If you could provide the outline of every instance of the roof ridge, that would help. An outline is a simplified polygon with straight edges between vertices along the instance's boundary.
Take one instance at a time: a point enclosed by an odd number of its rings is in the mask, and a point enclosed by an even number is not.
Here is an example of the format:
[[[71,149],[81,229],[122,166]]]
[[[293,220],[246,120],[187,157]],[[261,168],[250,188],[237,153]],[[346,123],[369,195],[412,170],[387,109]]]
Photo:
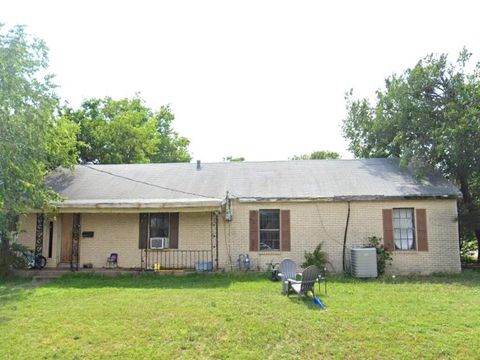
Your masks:
[[[222,161],[206,162],[202,162],[202,165],[207,164],[215,165],[218,164],[232,165],[245,164],[275,163],[296,163],[319,162],[353,162],[378,161],[382,160],[387,161],[394,160],[398,160],[398,158],[392,157],[386,158],[368,158],[346,159],[318,159],[296,160],[262,160],[242,161],[234,162]],[[162,163],[130,163],[108,164],[78,164],[74,166],[141,166],[176,165],[195,165],[196,167],[196,162],[164,162]]]

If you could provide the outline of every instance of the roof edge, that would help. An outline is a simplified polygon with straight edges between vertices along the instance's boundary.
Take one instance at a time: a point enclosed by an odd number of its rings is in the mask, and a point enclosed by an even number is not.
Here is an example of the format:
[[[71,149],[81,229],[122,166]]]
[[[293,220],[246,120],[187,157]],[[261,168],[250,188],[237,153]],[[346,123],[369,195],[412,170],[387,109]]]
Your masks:
[[[419,200],[450,199],[458,199],[460,195],[447,195],[441,194],[439,195],[417,195],[395,196],[374,195],[356,196],[344,196],[322,197],[302,197],[292,198],[270,197],[237,197],[239,202],[334,202],[357,201],[383,201],[390,200],[388,201],[401,200]]]

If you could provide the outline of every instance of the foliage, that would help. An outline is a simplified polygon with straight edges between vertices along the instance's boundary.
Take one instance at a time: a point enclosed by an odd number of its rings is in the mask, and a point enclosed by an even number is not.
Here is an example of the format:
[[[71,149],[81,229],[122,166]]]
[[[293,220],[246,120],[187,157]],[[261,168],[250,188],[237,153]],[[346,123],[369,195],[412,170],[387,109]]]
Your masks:
[[[328,312],[318,311],[310,298],[302,302],[280,295],[281,284],[269,281],[263,274],[219,274],[180,276],[87,276],[81,274],[60,279],[35,289],[16,282],[0,280],[0,348],[4,359],[54,358],[65,359],[83,358],[90,359],[129,358],[135,359],[210,358],[255,359],[259,358],[368,359],[431,359],[448,358],[469,359],[478,358],[480,319],[480,272],[467,271],[457,275],[422,277],[401,277],[366,280],[338,277],[329,278],[328,295],[318,294],[328,307]]]
[[[391,264],[392,260],[391,252],[385,250],[380,237],[374,236],[368,236],[369,246],[376,249],[377,259],[377,270],[379,277],[385,273],[386,266]]]
[[[228,156],[223,158],[223,161],[232,162],[241,162],[245,161],[245,158],[243,157],[238,157]]]
[[[44,42],[27,34],[20,25],[6,31],[0,25],[0,204],[0,272],[6,272],[10,266],[10,244],[18,215],[33,209],[44,209],[54,200],[59,200],[58,196],[47,187],[44,181],[46,174],[60,165],[68,167],[76,162],[77,158],[76,136],[78,125],[54,115],[59,102],[54,92],[55,87],[52,81],[52,75],[46,73],[48,65],[48,51]]]
[[[7,257],[5,263],[12,268],[19,269],[24,269],[27,264],[26,259],[24,254],[28,254],[29,250],[28,248],[16,242],[12,242],[8,245],[10,246],[9,250],[3,255]],[[0,276],[4,276],[9,274],[9,271],[4,271]]]
[[[462,263],[472,263],[476,262],[475,254],[477,254],[478,249],[477,242],[473,239],[467,239],[463,241],[462,242],[460,250],[460,254]]]
[[[82,162],[92,162],[106,164],[119,163],[186,162],[192,160],[188,150],[189,140],[178,135],[172,128],[172,123],[174,119],[170,106],[162,106],[159,111],[154,111],[147,107],[142,99],[137,96],[131,99],[115,100],[109,97],[101,99],[90,99],[83,102],[78,110],[67,108],[63,109],[64,116],[79,125],[80,129],[78,140],[82,145],[80,149],[80,157]]]
[[[316,265],[319,269],[323,269],[325,267],[326,261],[326,253],[322,250],[323,242],[318,244],[312,253],[308,252],[305,251],[305,261],[302,265],[303,269],[311,265]]]
[[[412,68],[399,75],[395,73],[385,80],[385,89],[377,91],[376,101],[373,105],[366,99],[354,99],[351,91],[346,96],[348,112],[343,124],[343,135],[349,142],[349,147],[356,157],[399,157],[403,166],[410,165],[417,170],[419,176],[425,176],[433,167],[460,187],[463,197],[459,212],[460,228],[462,232],[462,238],[468,238],[475,233],[480,244],[480,148],[477,143],[480,138],[480,63],[469,72],[468,63],[471,56],[465,48],[454,63],[448,61],[447,55],[430,55],[421,60]]]
[[[290,160],[310,160],[331,159],[339,159],[342,157],[337,152],[321,150],[322,151],[315,151],[310,154],[298,155],[293,156]]]

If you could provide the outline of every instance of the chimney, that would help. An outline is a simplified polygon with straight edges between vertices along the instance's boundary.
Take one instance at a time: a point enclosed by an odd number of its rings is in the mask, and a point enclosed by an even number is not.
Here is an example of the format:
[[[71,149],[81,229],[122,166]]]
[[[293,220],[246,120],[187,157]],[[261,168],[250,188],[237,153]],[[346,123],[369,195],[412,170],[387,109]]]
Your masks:
[[[201,170],[201,160],[197,160],[197,164],[196,168],[197,170]]]

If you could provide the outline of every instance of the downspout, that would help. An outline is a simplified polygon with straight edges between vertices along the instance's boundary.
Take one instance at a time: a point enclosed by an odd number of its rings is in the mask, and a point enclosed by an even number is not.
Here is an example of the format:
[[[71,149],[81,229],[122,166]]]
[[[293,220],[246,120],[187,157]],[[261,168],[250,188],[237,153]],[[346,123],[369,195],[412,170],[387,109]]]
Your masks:
[[[218,231],[218,223],[219,219],[218,212],[215,212],[215,267],[217,272],[219,269],[219,250]]]
[[[350,209],[351,211],[350,205],[350,201],[347,202],[348,206],[348,209],[346,222],[344,235],[343,244],[343,270],[345,274],[347,272],[346,263],[346,246],[348,230],[350,215]]]

